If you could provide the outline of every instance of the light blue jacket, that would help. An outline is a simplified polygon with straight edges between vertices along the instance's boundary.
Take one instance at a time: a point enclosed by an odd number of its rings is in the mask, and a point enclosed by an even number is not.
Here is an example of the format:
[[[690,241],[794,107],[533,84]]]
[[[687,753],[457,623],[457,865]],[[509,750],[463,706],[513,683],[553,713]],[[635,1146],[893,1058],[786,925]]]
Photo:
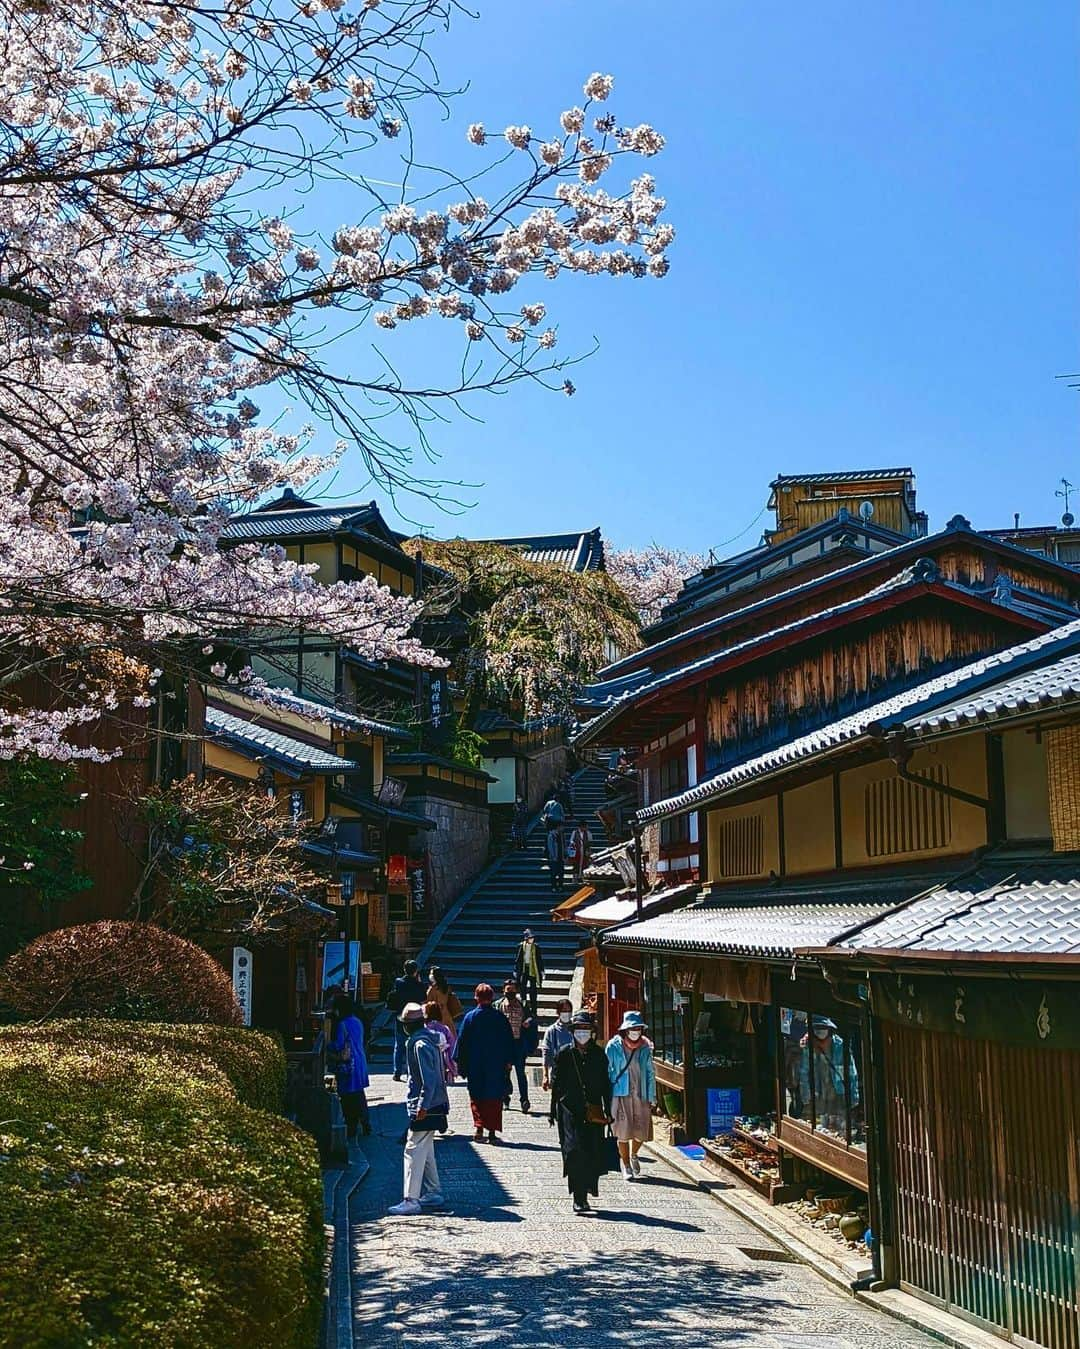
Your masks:
[[[627,1057],[620,1035],[616,1034],[607,1044],[605,1049],[613,1097],[628,1096],[630,1088],[630,1076]],[[656,1103],[656,1086],[652,1045],[644,1036],[639,1042],[640,1048],[635,1051],[639,1069],[642,1099],[650,1103]]]

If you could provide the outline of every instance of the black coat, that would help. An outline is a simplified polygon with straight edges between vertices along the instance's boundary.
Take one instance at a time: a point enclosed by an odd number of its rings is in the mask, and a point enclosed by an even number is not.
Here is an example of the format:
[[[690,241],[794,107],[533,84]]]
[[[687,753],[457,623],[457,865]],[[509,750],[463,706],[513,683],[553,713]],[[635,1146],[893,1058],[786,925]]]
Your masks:
[[[611,1087],[605,1052],[592,1040],[582,1056],[574,1043],[566,1047],[557,1055],[551,1082],[551,1100],[550,1117],[557,1122],[565,1174],[571,1182],[580,1181],[595,1195],[596,1179],[608,1169],[608,1150],[605,1143],[605,1126],[586,1121],[586,1104],[599,1105],[609,1117],[611,1112]]]

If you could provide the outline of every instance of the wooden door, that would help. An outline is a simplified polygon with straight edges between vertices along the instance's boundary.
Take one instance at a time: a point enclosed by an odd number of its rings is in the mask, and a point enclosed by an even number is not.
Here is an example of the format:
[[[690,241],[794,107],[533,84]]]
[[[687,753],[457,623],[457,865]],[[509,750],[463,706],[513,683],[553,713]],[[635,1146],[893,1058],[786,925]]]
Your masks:
[[[885,1023],[884,1033],[890,1143],[895,1165],[894,1205],[901,1284],[955,1311],[1009,1334],[1015,1342],[1053,1349],[1080,1349],[1080,1199],[1077,1126],[1080,1121],[1080,1054],[1004,1046]]]

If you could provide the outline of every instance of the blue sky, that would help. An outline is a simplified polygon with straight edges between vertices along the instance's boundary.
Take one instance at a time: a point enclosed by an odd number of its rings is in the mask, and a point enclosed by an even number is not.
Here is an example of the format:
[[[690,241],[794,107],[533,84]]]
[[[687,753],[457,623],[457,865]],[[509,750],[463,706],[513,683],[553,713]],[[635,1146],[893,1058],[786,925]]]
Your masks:
[[[747,546],[760,532],[768,482],[776,473],[910,463],[933,528],[959,510],[984,526],[1044,522],[1061,513],[1053,492],[1063,473],[1080,483],[1077,431],[1080,395],[1054,376],[1080,369],[1077,292],[1080,139],[1079,12],[1073,0],[916,0],[861,0],[810,6],[764,0],[681,4],[487,1],[477,22],[462,21],[436,48],[445,82],[469,85],[448,126],[420,127],[420,147],[467,167],[466,123],[524,122],[546,131],[595,68],[617,76],[611,108],[625,122],[652,121],[668,138],[668,150],[650,163],[679,232],[665,281],[598,279],[567,287],[536,282],[560,328],[560,351],[601,347],[573,376],[579,392],[571,399],[522,385],[505,398],[481,400],[439,432],[440,474],[477,483],[474,508],[457,520],[417,507],[433,533],[487,536],[600,526],[618,544],[670,543],[697,550]],[[365,361],[369,337],[357,334],[338,348],[338,362]],[[354,467],[334,483],[335,496],[362,482]]]

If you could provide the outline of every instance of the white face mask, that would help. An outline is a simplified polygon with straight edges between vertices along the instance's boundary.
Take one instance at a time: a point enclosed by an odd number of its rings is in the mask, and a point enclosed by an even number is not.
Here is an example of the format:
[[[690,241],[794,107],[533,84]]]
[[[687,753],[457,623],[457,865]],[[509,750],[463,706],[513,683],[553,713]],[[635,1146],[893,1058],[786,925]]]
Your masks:
[[[592,1032],[586,1029],[574,1030],[574,1038],[578,1044],[585,1045],[592,1037]]]
[[[562,1024],[569,1024],[572,1014],[570,1011],[563,1011],[559,1013],[559,1019]]]
[[[814,1030],[814,1034],[817,1039],[824,1040],[828,1038],[829,1034],[829,1029],[825,1027],[816,1027]]]
[[[632,1040],[637,1040],[641,1038],[643,1031],[639,1028],[627,1030],[627,1037]]]

